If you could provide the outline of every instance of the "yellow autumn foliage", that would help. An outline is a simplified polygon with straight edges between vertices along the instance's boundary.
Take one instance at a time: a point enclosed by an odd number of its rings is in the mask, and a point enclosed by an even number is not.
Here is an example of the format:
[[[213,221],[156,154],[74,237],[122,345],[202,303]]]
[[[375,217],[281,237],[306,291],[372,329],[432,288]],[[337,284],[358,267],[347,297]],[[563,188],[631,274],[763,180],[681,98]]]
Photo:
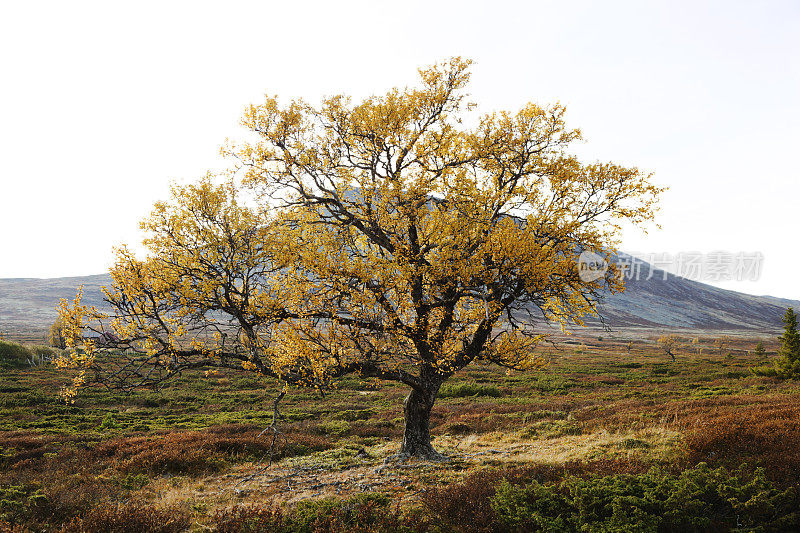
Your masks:
[[[135,354],[107,373],[142,383],[162,379],[188,368],[239,367],[292,382],[324,387],[331,378],[350,372],[405,383],[417,391],[438,384],[477,359],[520,370],[543,366],[534,349],[543,337],[537,320],[568,326],[595,312],[598,295],[623,289],[613,267],[601,278],[587,281],[580,278],[576,262],[581,251],[591,251],[610,259],[623,224],[641,225],[651,220],[660,191],[645,172],[611,163],[582,163],[566,150],[582,133],[566,126],[564,106],[527,104],[515,113],[499,112],[478,116],[466,98],[470,61],[455,58],[420,71],[420,86],[396,90],[355,103],[345,95],[327,97],[316,107],[298,99],[283,106],[275,96],[247,109],[242,121],[255,140],[227,145],[222,152],[233,161],[228,176],[206,176],[195,184],[173,187],[170,202],[158,203],[143,225],[147,255],[141,259],[124,247],[118,248],[107,297],[112,311],[105,316],[75,303],[62,305],[62,320],[77,330],[90,326],[113,334],[114,346]],[[88,369],[97,349],[85,344],[62,364]],[[164,372],[149,375],[148,364],[158,366]]]

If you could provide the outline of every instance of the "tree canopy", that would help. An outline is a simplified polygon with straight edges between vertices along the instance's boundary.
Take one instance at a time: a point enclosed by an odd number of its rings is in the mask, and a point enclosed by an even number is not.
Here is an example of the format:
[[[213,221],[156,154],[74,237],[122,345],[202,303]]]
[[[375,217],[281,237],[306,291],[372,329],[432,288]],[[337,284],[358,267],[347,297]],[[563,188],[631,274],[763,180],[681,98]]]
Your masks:
[[[471,62],[455,58],[420,71],[420,85],[354,102],[342,95],[325,98],[317,107],[297,99],[282,106],[275,96],[247,109],[242,121],[253,139],[223,148],[232,163],[228,176],[207,176],[195,184],[173,187],[171,201],[158,204],[144,223],[146,256],[141,259],[125,247],[118,249],[106,298],[112,310],[105,314],[81,305],[79,296],[73,304],[62,303],[62,318],[72,339],[84,328],[113,333],[114,356],[99,362],[96,341],[84,340],[60,364],[81,368],[76,386],[92,380],[127,388],[161,383],[188,369],[222,367],[245,369],[294,383],[324,388],[335,377],[350,373],[403,383],[412,389],[404,405],[407,425],[401,454],[434,457],[427,421],[441,383],[478,359],[519,370],[543,366],[533,349],[542,338],[541,323],[575,324],[594,312],[600,295],[623,289],[613,264],[599,279],[582,280],[577,267],[579,255],[588,250],[610,260],[623,223],[641,225],[651,220],[660,191],[641,170],[610,163],[582,163],[566,149],[581,138],[580,131],[566,127],[564,106],[528,104],[516,113],[498,112],[476,116],[465,92]]]

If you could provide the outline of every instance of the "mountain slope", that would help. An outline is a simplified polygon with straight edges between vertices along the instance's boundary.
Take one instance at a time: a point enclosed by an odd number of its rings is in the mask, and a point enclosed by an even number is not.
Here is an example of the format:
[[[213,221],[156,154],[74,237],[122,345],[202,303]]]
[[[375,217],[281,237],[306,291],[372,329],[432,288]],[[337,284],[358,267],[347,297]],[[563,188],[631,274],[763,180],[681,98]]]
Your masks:
[[[88,276],[40,279],[36,278],[10,278],[0,279],[0,332],[18,335],[38,334],[49,329],[57,315],[56,309],[62,297],[72,301],[81,285],[85,287],[82,303],[99,307],[103,305],[100,287],[110,285],[112,279],[106,274]]]
[[[604,323],[612,327],[629,327],[713,329],[722,330],[735,329],[772,330],[781,326],[780,318],[788,306],[792,305],[800,309],[800,302],[768,296],[755,296],[719,288],[664,273],[656,268],[649,277],[650,265],[642,263],[642,274],[639,279],[626,280],[624,293],[606,296],[599,307]],[[102,307],[101,286],[109,285],[111,281],[108,275],[44,279],[22,278],[0,279],[0,332],[16,334],[40,335],[55,321],[57,304],[61,298],[73,299],[80,284],[84,286],[83,303]],[[589,320],[586,325],[599,326],[601,321]]]
[[[637,326],[704,329],[774,329],[781,326],[781,317],[788,306],[800,307],[800,302],[767,296],[756,296],[723,289],[669,274],[665,277],[663,271],[656,270],[649,280],[646,275],[638,279],[625,280],[625,292],[605,297],[600,305],[601,315],[609,326]]]

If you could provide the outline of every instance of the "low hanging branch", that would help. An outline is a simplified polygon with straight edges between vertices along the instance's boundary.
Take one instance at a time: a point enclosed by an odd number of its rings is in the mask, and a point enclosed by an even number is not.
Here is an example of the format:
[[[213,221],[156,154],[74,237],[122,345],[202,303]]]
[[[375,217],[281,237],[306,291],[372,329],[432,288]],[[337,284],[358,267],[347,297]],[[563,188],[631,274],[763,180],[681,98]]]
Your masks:
[[[270,425],[259,433],[257,439],[269,431],[272,435],[271,442],[269,450],[266,456],[267,460],[267,464],[251,474],[240,479],[232,488],[236,492],[240,485],[257,477],[261,474],[273,464],[273,458],[276,452],[276,446],[279,446],[281,438],[284,440],[284,445],[288,444],[288,440],[284,433],[281,432],[278,427],[278,421],[283,418],[280,413],[278,407],[279,402],[283,399],[288,389],[284,388],[273,401],[273,417]],[[264,459],[263,457],[256,466],[263,463]]]
[[[284,388],[275,399],[273,403],[273,418],[271,424],[258,435],[259,438],[268,431],[272,433],[272,440],[268,454],[268,462],[267,466],[271,466],[276,445],[281,437],[286,440],[285,436],[278,428],[278,421],[283,418],[278,409],[278,403],[282,400],[286,393],[286,388]]]

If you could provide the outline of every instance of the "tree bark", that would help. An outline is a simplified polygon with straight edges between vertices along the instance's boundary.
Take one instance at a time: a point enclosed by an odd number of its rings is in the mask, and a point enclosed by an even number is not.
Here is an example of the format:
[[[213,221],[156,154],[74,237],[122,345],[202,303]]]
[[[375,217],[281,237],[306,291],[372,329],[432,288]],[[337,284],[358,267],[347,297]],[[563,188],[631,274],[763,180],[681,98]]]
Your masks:
[[[409,395],[405,398],[404,405],[405,428],[403,441],[399,454],[401,458],[406,459],[412,457],[429,460],[443,460],[447,458],[435,450],[430,441],[430,413],[438,393],[440,383],[426,383],[423,389],[412,389]]]

